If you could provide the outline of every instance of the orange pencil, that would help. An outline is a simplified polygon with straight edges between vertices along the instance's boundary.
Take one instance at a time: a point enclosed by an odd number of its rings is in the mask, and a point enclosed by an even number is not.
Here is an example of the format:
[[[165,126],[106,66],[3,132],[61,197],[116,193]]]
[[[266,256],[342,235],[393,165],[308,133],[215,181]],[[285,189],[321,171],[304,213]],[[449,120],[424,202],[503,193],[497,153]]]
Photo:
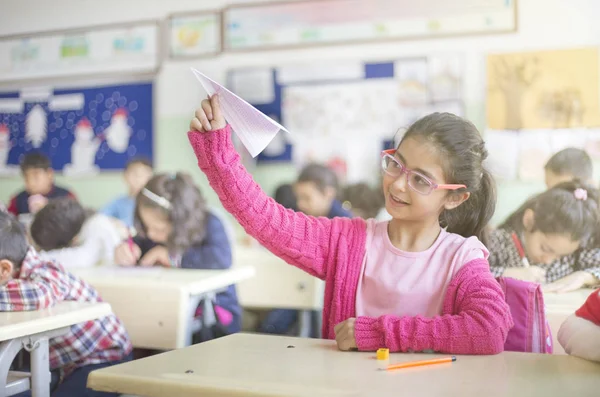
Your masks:
[[[457,360],[456,356],[449,357],[441,358],[426,360],[418,361],[402,363],[390,365],[385,370],[391,370],[408,368],[422,366],[438,364],[447,363],[451,363]]]

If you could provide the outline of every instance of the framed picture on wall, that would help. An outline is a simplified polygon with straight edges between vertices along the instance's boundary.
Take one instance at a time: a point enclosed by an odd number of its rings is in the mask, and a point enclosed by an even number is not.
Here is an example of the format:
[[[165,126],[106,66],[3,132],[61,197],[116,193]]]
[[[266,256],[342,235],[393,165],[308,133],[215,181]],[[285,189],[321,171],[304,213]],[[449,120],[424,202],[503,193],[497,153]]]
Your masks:
[[[209,11],[211,12],[193,13],[184,13],[171,15],[168,20],[168,40],[169,56],[172,58],[186,58],[212,56],[221,52],[222,46],[221,32],[222,20],[221,12],[217,11]]]

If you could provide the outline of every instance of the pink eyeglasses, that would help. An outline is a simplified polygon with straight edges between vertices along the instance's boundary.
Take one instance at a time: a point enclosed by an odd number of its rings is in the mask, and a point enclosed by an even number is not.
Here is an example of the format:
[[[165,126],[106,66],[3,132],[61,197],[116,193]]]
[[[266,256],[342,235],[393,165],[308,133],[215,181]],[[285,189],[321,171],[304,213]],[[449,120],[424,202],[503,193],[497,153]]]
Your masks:
[[[382,161],[381,165],[384,172],[393,177],[399,177],[403,174],[406,174],[407,182],[408,186],[417,193],[424,195],[428,195],[435,190],[456,190],[466,188],[466,185],[460,184],[437,184],[432,181],[426,176],[418,172],[407,168],[394,157],[396,149],[382,150]]]

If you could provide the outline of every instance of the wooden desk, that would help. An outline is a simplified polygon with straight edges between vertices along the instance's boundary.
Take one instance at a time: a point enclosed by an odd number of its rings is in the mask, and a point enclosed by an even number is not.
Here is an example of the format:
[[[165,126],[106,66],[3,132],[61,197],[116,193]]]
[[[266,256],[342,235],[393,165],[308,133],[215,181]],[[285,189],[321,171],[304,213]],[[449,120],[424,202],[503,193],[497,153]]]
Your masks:
[[[43,396],[49,396],[50,373],[49,364],[49,339],[66,333],[70,326],[109,315],[112,313],[110,305],[106,303],[93,303],[66,301],[44,310],[21,312],[0,312],[0,395],[11,395],[31,389],[34,397]],[[9,372],[9,367],[18,353],[21,349],[25,349],[31,353],[31,373]]]
[[[594,290],[592,289],[583,289],[561,294],[553,293],[544,293],[544,300],[546,307],[546,316],[552,332],[554,347],[554,354],[566,354],[564,350],[557,340],[557,335],[561,325],[565,320],[584,304],[587,298]]]
[[[208,302],[218,292],[228,286],[250,278],[255,274],[252,266],[240,266],[226,270],[173,269],[156,267],[150,268],[136,267],[132,268],[111,266],[70,270],[97,289],[105,301],[111,304],[114,312],[123,322],[135,347],[165,350],[181,348],[191,344],[194,316],[197,306],[206,297]],[[213,315],[211,309],[203,312]]]
[[[318,279],[287,263],[263,247],[256,247],[252,248],[239,245],[234,247],[234,266],[252,265],[256,270],[256,274],[254,278],[240,286],[238,290],[240,300],[244,307],[261,308],[261,309],[282,308],[305,310],[322,310],[324,285],[323,281]]]
[[[338,352],[334,341],[259,335],[237,334],[210,342],[92,372],[88,380],[88,387],[101,391],[114,391],[151,397],[189,397],[201,395],[207,397],[239,396],[299,397],[362,396],[369,397],[392,396],[455,396],[460,397],[533,396],[554,397],[579,396],[597,396],[600,389],[600,364],[588,362],[574,357],[509,352],[494,356],[459,356],[457,363],[393,371],[378,371],[374,353]],[[434,357],[422,354],[391,354],[390,363]]]

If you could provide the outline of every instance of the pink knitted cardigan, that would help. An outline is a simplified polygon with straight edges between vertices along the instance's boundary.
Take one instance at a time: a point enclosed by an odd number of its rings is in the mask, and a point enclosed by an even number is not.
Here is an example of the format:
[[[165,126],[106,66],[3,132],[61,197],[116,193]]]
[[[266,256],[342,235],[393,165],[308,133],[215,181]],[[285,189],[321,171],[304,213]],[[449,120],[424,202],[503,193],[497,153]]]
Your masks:
[[[207,133],[189,132],[188,136],[201,168],[226,209],[234,215],[247,232],[276,255],[293,265],[325,281],[322,334],[324,338],[335,339],[334,326],[347,319],[356,316],[355,308],[356,292],[363,258],[365,254],[366,222],[358,218],[315,218],[282,207],[264,193],[243,166],[231,140],[231,130],[228,126],[220,130]],[[500,287],[490,272],[487,260],[478,259],[465,264],[449,284],[443,305],[443,315],[432,318],[386,315],[378,318],[358,317],[355,324],[355,336],[358,348],[364,351],[372,351],[385,346],[392,351],[421,351],[430,349],[438,352],[460,354],[494,354],[502,352],[508,331],[513,325],[510,311]]]

